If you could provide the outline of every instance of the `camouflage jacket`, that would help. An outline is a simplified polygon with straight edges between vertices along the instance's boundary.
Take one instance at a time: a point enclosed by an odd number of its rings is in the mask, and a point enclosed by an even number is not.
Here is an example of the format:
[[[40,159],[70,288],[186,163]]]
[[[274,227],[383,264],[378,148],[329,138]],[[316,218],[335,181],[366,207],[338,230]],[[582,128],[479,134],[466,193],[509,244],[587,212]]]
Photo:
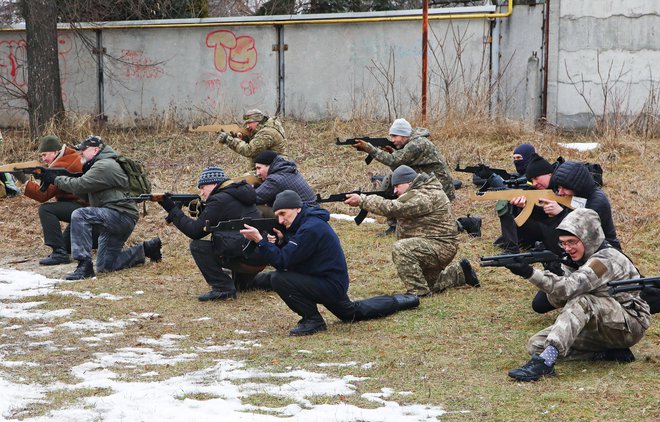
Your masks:
[[[228,136],[225,141],[227,146],[239,154],[249,158],[254,158],[256,155],[265,150],[271,150],[279,154],[284,154],[285,131],[280,121],[275,117],[271,117],[264,123],[258,125],[254,134],[247,142],[240,138],[236,137]]]
[[[571,299],[584,294],[592,295],[599,299],[594,302],[598,308],[596,312],[605,324],[613,328],[627,329],[623,313],[627,312],[636,319],[646,330],[650,323],[649,305],[639,297],[639,292],[622,292],[610,297],[607,288],[607,281],[631,279],[641,277],[633,263],[624,255],[613,247],[603,247],[605,236],[596,212],[590,209],[583,208],[572,211],[558,226],[558,230],[564,230],[577,236],[583,243],[585,250],[583,258],[577,263],[582,265],[576,269],[564,265],[564,276],[558,276],[548,271],[535,270],[529,281],[546,293],[551,303],[556,306],[563,306]]]
[[[361,195],[360,207],[364,210],[397,219],[396,233],[398,239],[417,237],[440,241],[446,243],[456,244],[458,240],[457,226],[450,203],[440,184],[435,176],[421,173],[415,179],[407,192],[395,200],[390,200],[374,195]]]

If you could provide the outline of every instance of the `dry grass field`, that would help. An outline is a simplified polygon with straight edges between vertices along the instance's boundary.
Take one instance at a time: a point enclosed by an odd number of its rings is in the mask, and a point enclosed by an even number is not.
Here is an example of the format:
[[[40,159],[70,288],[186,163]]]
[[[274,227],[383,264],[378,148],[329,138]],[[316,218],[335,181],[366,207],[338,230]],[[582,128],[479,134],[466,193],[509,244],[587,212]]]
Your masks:
[[[459,255],[468,257],[477,269],[483,287],[454,289],[422,300],[419,308],[382,319],[352,324],[342,323],[324,309],[329,331],[309,337],[289,338],[286,334],[298,319],[274,293],[252,292],[241,294],[236,301],[201,304],[195,297],[208,289],[188,251],[188,239],[164,221],[164,212],[155,204],[147,204],[147,215],[141,218],[130,241],[139,242],[158,234],[163,240],[163,261],[66,285],[69,290],[127,297],[137,290],[144,292],[131,300],[110,301],[84,300],[75,296],[48,296],[29,300],[44,300],[43,309],[73,308],[78,319],[109,321],[125,319],[135,314],[151,313],[154,317],[126,327],[110,341],[90,347],[75,333],[58,329],[52,332],[57,344],[69,346],[54,351],[26,346],[32,339],[8,326],[21,325],[28,330],[30,321],[4,320],[0,326],[0,353],[4,360],[31,361],[38,366],[0,366],[1,376],[25,384],[53,382],[75,383],[71,368],[93,358],[94,354],[140,345],[142,337],[158,338],[167,334],[185,335],[178,352],[192,351],[201,346],[218,345],[245,338],[244,331],[262,347],[205,354],[194,360],[158,368],[156,379],[165,379],[212,366],[218,359],[237,359],[254,368],[317,370],[320,362],[358,362],[358,366],[324,366],[324,372],[337,376],[351,375],[368,378],[354,383],[357,394],[318,397],[314,404],[348,403],[362,407],[375,406],[359,394],[388,388],[412,394],[396,396],[397,403],[440,406],[449,412],[444,419],[529,420],[660,420],[660,325],[656,318],[644,339],[633,348],[637,361],[630,364],[578,362],[558,363],[558,377],[534,383],[510,382],[506,371],[527,361],[526,338],[552,323],[557,312],[537,316],[529,306],[536,289],[504,269],[479,269],[478,256],[499,253],[492,243],[500,231],[493,204],[469,202],[470,174],[454,173],[464,184],[453,206],[456,217],[469,213],[483,217],[483,237],[471,239],[462,233]],[[491,123],[462,121],[452,125],[430,125],[432,138],[451,166],[481,163],[512,170],[509,154],[518,143],[530,142],[550,161],[558,156],[600,163],[604,169],[605,190],[613,205],[615,223],[624,249],[645,276],[660,274],[660,141],[628,135],[614,138],[531,132],[512,122]],[[153,131],[107,131],[101,134],[115,149],[146,164],[156,191],[196,192],[196,179],[203,166],[221,165],[230,176],[248,171],[249,161],[215,142],[213,135],[188,133],[178,127]],[[371,187],[368,172],[384,174],[387,168],[376,162],[366,167],[361,152],[333,145],[335,137],[386,136],[388,123],[331,121],[308,123],[284,121],[288,136],[287,155],[296,161],[312,187],[323,195]],[[352,222],[332,221],[345,249],[351,277],[350,296],[355,299],[404,291],[389,257],[393,238],[375,236],[385,228],[381,217],[380,223],[355,226]],[[0,200],[0,232],[4,247],[0,267],[32,271],[59,279],[74,268],[74,264],[49,268],[39,267],[36,261],[50,253],[42,241],[36,203],[24,197]],[[15,409],[9,417],[20,419],[41,416],[85,397],[111,394],[106,389],[74,389],[50,393],[45,400]],[[6,131],[0,157],[2,163],[36,158],[36,145],[29,145],[23,133]],[[123,379],[134,380],[155,367],[147,363],[114,371]],[[558,146],[559,142],[601,142],[599,149],[582,153]],[[279,407],[288,404],[274,395],[262,394],[247,398],[262,406]],[[79,128],[60,135],[71,144],[88,134]],[[329,210],[354,215],[356,211],[341,204],[330,204]],[[54,328],[68,319],[55,317],[44,324]]]

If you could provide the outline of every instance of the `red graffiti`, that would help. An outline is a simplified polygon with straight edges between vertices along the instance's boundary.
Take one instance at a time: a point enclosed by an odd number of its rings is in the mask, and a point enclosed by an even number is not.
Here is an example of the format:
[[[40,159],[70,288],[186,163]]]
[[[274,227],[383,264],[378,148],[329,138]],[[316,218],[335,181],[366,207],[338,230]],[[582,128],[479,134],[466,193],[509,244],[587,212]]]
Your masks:
[[[218,30],[209,33],[206,38],[206,46],[214,49],[214,65],[217,70],[224,73],[228,67],[235,72],[245,72],[254,68],[257,63],[257,52],[254,39],[250,36],[236,36],[232,31],[226,30]]]
[[[263,84],[263,78],[261,74],[255,74],[252,78],[243,80],[240,84],[241,88],[243,89],[244,95],[249,96],[254,95],[259,89]]]
[[[125,77],[137,79],[157,79],[163,76],[164,72],[161,66],[153,60],[145,56],[142,51],[122,49],[122,58]]]

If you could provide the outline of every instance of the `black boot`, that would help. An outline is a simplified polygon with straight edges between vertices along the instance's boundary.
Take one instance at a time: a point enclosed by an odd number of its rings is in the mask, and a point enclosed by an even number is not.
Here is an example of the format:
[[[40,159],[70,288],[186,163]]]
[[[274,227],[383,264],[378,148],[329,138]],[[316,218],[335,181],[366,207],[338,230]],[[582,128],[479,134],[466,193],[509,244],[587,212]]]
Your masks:
[[[162,243],[159,237],[154,238],[143,242],[144,253],[146,257],[150,258],[151,261],[158,262],[162,260],[162,256],[161,249]]]
[[[211,290],[211,291],[198,297],[198,300],[203,302],[208,301],[219,301],[235,299],[236,297],[236,291],[229,291]]]
[[[87,259],[78,261],[78,265],[76,269],[71,273],[66,276],[66,280],[79,280],[94,277],[95,275],[91,259]]]
[[[535,381],[543,377],[555,376],[556,374],[553,366],[547,366],[543,358],[535,354],[526,364],[519,368],[512,369],[508,372],[508,376],[518,381]]]
[[[391,235],[395,234],[396,230],[396,226],[395,225],[393,226],[388,226],[388,228],[383,232],[377,234],[377,236],[382,237]]]
[[[316,332],[323,331],[327,330],[327,326],[323,319],[301,319],[298,323],[294,328],[289,331],[289,336],[303,336],[315,334]]]
[[[39,261],[39,265],[50,266],[63,264],[67,264],[71,262],[71,259],[69,255],[65,250],[60,248],[55,248],[49,256]]]
[[[398,311],[415,308],[419,305],[420,301],[418,296],[413,294],[398,294],[392,296],[396,300],[398,307]]]
[[[469,261],[464,257],[459,263],[463,272],[465,278],[466,284],[476,288],[480,287],[480,282]]]
[[[470,236],[475,237],[481,237],[481,231],[482,219],[478,216],[473,217],[469,214],[465,217],[461,217],[457,219],[459,231],[466,231]]]
[[[623,348],[621,349],[608,349],[598,352],[596,352],[592,358],[592,360],[597,361],[612,361],[624,363],[630,363],[635,361],[635,356],[629,348]]]

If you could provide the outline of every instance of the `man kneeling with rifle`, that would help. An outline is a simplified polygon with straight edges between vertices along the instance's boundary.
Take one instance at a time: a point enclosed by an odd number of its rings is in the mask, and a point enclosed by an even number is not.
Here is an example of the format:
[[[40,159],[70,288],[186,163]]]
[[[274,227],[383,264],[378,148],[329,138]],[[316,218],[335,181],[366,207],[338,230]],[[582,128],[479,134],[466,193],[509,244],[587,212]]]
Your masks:
[[[437,178],[423,173],[418,174],[410,167],[403,165],[393,171],[391,180],[397,198],[391,200],[376,195],[348,194],[345,203],[350,206],[358,206],[363,210],[397,219],[396,235],[398,240],[393,245],[392,258],[398,273],[409,294],[424,296],[440,292],[450,287],[468,284],[478,288],[479,282],[467,259],[461,260],[459,264],[450,265],[458,249],[458,238],[456,221],[453,215],[450,202]]]
[[[273,210],[280,224],[285,227],[285,232],[275,229],[276,236],[269,235],[264,239],[258,229],[247,225],[241,232],[245,238],[256,243],[258,250],[269,264],[276,268],[275,272],[267,273],[272,287],[292,311],[300,315],[301,320],[288,334],[292,336],[310,335],[327,329],[326,323],[318,310],[317,304],[321,304],[340,319],[347,322],[363,320],[387,316],[397,311],[417,307],[420,299],[413,295],[386,295],[358,301],[351,301],[347,294],[349,278],[346,260],[338,236],[329,224],[329,212],[321,208],[304,205],[299,195],[292,190],[285,190],[277,195],[273,205]]]
[[[531,337],[527,346],[532,359],[521,367],[510,370],[508,376],[519,381],[533,381],[545,376],[555,376],[554,364],[558,358],[573,359],[613,360],[630,363],[635,358],[629,348],[641,340],[650,323],[649,305],[639,297],[639,291],[621,292],[609,296],[607,285],[609,281],[639,278],[639,274],[633,263],[624,255],[605,241],[605,237],[598,214],[590,209],[582,208],[575,210],[564,218],[557,228],[559,243],[576,266],[563,265],[564,275],[560,276],[548,271],[535,270],[527,263],[512,263],[506,266],[512,273],[527,279],[547,295],[550,302],[556,306],[563,306],[554,324]]]

